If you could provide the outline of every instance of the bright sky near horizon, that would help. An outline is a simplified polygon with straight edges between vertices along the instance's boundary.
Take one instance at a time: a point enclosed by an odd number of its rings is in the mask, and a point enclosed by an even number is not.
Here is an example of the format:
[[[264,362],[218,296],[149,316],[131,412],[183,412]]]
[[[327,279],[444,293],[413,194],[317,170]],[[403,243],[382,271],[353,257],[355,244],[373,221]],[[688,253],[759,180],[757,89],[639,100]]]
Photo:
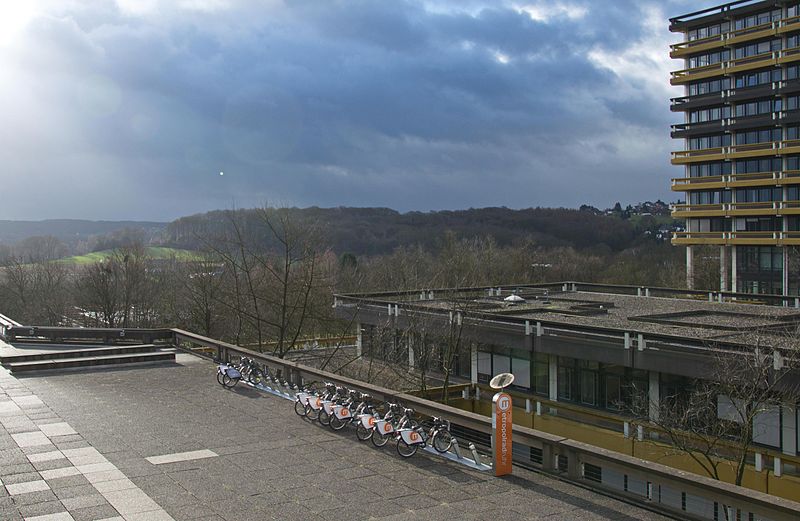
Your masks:
[[[404,211],[495,206],[605,206],[659,198],[673,200],[668,179],[682,174],[669,164],[669,152],[681,146],[669,138],[669,126],[680,118],[669,111],[669,99],[682,93],[669,85],[669,72],[682,66],[668,57],[668,45],[680,38],[668,32],[668,18],[717,3],[682,0],[393,0],[0,0],[0,195],[0,219],[88,218],[165,220],[211,209],[277,204],[304,206],[385,206]]]

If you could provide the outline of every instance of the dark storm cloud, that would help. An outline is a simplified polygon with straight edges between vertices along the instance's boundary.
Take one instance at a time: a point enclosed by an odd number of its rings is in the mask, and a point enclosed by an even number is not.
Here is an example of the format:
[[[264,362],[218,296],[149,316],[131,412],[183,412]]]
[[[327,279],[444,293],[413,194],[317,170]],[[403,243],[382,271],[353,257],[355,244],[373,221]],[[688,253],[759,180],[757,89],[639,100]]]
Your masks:
[[[677,174],[668,163],[670,121],[668,77],[668,46],[667,17],[692,9],[687,2],[535,2],[504,5],[500,2],[335,1],[237,2],[194,0],[186,2],[95,2],[49,9],[31,21],[19,39],[0,51],[0,65],[12,71],[14,83],[1,88],[0,108],[22,123],[0,143],[0,158],[6,166],[0,180],[20,193],[29,182],[45,187],[31,201],[12,196],[2,218],[86,217],[167,219],[186,213],[220,207],[258,205],[266,201],[303,205],[389,206],[403,210],[505,205],[513,207],[598,204],[668,197],[669,177]]]

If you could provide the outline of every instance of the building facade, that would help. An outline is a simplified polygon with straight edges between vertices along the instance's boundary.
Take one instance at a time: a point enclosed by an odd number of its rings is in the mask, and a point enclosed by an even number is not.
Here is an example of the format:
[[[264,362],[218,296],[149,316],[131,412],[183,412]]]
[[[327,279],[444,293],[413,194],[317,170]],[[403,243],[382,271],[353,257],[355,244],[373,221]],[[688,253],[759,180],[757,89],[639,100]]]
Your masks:
[[[670,56],[683,61],[682,69],[671,74],[671,84],[684,87],[684,95],[671,100],[671,110],[683,115],[683,122],[672,126],[672,137],[683,141],[683,149],[672,153],[672,163],[683,168],[682,176],[672,179],[672,190],[685,193],[684,204],[675,205],[672,216],[686,219],[686,231],[674,234],[673,244],[687,247],[687,280],[691,288],[698,266],[719,263],[719,290],[747,293],[795,295],[800,294],[800,2],[742,0],[670,19],[670,31],[683,34],[683,41],[672,46]]]

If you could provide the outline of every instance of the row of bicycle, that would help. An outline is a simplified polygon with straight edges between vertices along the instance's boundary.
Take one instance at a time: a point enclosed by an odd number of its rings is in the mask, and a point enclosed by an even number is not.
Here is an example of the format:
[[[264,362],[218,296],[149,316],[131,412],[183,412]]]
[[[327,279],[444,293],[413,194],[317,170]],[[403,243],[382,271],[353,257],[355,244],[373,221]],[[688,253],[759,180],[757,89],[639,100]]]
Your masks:
[[[241,357],[238,364],[226,363],[222,363],[218,360],[214,360],[219,363],[217,373],[217,382],[225,387],[230,388],[234,387],[240,380],[244,380],[253,385],[266,385],[273,383],[288,386],[286,382],[280,380],[271,374],[267,365],[262,366],[252,359],[247,357]]]
[[[403,407],[395,403],[375,401],[367,394],[326,382],[321,389],[308,388],[296,393],[294,408],[297,414],[338,431],[348,426],[355,427],[356,435],[360,442],[370,440],[377,447],[383,447],[391,440],[395,440],[397,452],[404,457],[412,457],[421,446],[429,445],[442,454],[448,452],[457,442],[450,432],[449,421],[434,417],[423,425],[415,418],[413,409]],[[221,386],[233,388],[241,379],[257,387],[290,389],[289,383],[272,374],[266,365],[262,366],[249,357],[242,357],[237,364],[219,362],[216,379]],[[280,395],[287,396],[282,390]]]
[[[327,426],[334,430],[340,430],[348,426],[354,427],[358,440],[365,442],[369,439],[377,447],[384,447],[391,439],[395,441],[398,454],[404,457],[411,457],[422,447],[430,445],[440,453],[447,453],[456,442],[450,431],[450,425],[448,421],[436,417],[422,425],[415,417],[413,409],[407,408],[395,403],[375,401],[370,395],[329,383],[325,383],[321,389],[308,388],[296,393],[294,408],[298,415]]]

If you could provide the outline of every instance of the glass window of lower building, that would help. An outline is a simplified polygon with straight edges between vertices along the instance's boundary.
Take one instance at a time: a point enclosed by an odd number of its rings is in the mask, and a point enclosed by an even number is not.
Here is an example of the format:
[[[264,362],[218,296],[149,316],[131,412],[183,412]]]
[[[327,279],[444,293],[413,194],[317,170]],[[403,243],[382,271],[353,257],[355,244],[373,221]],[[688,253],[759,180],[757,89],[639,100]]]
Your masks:
[[[744,293],[757,293],[778,294],[782,293],[783,280],[783,249],[778,247],[764,246],[739,246],[736,251],[737,273],[737,291]]]
[[[511,388],[524,392],[530,392],[543,395],[549,395],[549,355],[538,353],[533,354],[524,350],[511,349],[495,345],[479,344],[478,349],[478,382],[487,384],[494,375],[510,372],[515,378]]]

